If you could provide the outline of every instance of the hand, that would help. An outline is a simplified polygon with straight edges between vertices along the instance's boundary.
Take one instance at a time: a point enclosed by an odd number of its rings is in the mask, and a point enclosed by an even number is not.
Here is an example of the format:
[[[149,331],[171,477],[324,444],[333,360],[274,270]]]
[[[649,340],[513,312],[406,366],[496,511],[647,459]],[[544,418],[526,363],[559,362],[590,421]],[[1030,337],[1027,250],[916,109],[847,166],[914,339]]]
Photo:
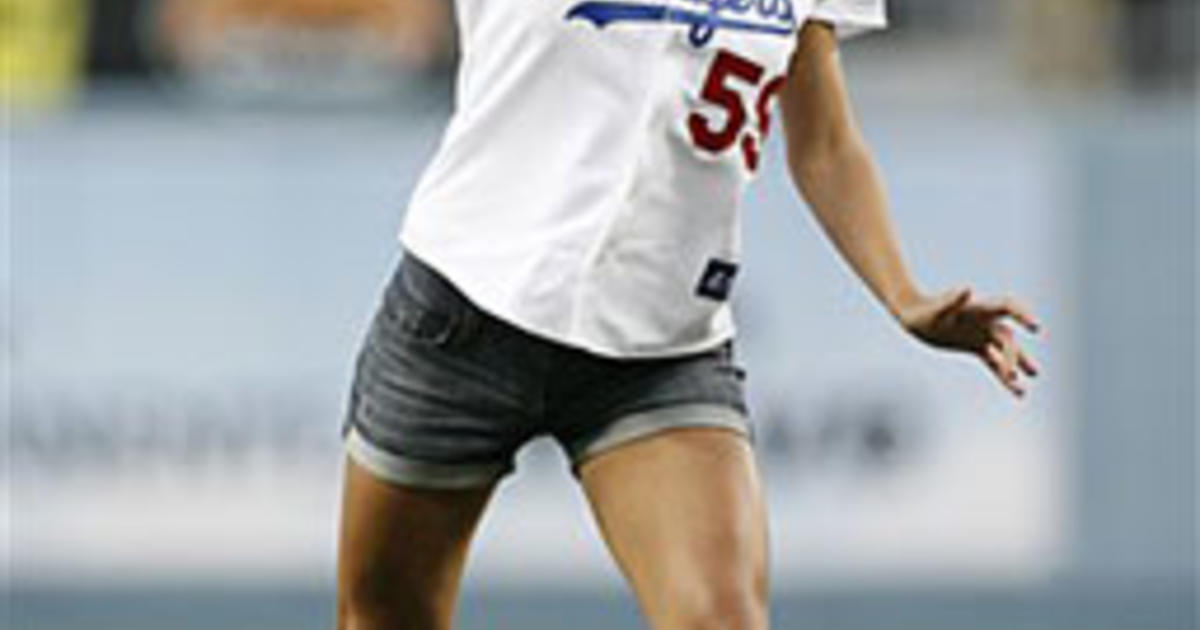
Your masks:
[[[897,317],[908,331],[931,346],[973,354],[980,358],[1008,390],[1020,398],[1026,391],[1020,376],[1035,377],[1040,368],[1016,343],[1013,328],[1006,322],[1011,320],[1031,333],[1038,333],[1039,325],[1027,309],[1011,298],[985,300],[976,298],[971,290],[963,288],[935,296],[919,296],[897,309]]]

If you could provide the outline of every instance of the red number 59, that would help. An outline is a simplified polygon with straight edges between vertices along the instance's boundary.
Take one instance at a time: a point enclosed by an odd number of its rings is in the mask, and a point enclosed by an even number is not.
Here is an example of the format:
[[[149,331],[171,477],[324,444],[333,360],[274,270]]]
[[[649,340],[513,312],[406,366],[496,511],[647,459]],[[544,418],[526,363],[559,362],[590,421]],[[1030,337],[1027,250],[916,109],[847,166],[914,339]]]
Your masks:
[[[746,128],[748,115],[740,93],[730,87],[729,80],[739,80],[756,88],[762,81],[764,70],[761,65],[726,50],[719,50],[712,63],[700,94],[702,99],[719,107],[724,111],[724,124],[714,128],[714,120],[698,112],[691,112],[686,123],[695,146],[712,153],[720,153],[727,150],[740,140],[740,145],[747,168],[753,172],[758,168],[760,144],[765,142],[770,126],[770,112],[771,100],[783,85],[784,76],[774,77],[761,88],[755,101],[754,112],[756,118],[757,136]]]

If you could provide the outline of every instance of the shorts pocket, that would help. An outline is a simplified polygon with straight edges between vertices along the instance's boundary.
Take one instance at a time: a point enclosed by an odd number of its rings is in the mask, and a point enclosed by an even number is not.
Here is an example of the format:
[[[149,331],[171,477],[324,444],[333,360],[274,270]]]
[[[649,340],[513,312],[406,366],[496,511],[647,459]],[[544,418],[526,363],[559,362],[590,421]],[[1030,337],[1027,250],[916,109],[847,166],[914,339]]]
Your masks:
[[[456,339],[466,316],[466,305],[453,294],[453,289],[427,269],[414,270],[410,261],[406,260],[398,268],[387,290],[383,306],[379,315],[380,325],[390,334],[401,340],[425,345],[446,346]]]

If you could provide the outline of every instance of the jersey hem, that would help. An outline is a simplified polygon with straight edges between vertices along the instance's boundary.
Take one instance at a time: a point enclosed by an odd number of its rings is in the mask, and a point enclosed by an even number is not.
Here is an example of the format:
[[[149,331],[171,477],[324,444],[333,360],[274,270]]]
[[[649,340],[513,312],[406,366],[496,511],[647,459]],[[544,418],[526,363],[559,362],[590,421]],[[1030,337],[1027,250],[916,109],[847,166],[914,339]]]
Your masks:
[[[488,314],[529,334],[554,343],[584,351],[602,357],[620,359],[647,359],[680,357],[712,350],[733,339],[737,329],[729,324],[712,335],[690,343],[650,348],[634,348],[598,343],[583,337],[569,334],[525,320],[510,309],[490,299],[452,265],[448,265],[431,251],[424,249],[408,231],[404,229],[399,236],[400,245],[405,252],[415,256],[439,273],[477,307]]]

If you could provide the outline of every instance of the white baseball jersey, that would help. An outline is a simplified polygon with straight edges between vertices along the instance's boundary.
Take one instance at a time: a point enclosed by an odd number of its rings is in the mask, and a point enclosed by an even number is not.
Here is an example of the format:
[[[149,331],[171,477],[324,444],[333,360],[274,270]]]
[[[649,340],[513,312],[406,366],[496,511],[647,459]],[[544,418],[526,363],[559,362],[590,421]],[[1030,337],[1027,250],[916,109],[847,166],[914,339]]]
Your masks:
[[[758,169],[772,109],[800,27],[808,18],[833,22],[842,34],[885,26],[884,0],[455,0],[462,50],[454,113],[435,157],[421,178],[410,204],[401,237],[404,247],[442,273],[483,310],[535,334],[602,355],[626,357],[675,355],[712,348],[734,334],[728,299],[740,256],[739,207],[743,189]]]

